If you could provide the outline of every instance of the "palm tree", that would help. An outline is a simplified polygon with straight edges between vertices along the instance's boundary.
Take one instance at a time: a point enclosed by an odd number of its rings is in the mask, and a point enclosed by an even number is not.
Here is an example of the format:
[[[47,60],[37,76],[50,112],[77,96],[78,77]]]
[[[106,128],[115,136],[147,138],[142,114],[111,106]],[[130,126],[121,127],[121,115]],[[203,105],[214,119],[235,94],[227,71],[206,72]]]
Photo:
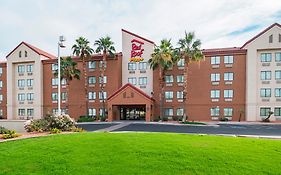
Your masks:
[[[89,47],[90,43],[87,39],[83,37],[78,37],[80,38],[76,39],[76,43],[72,46],[73,53],[74,55],[79,57],[82,61],[83,65],[83,70],[85,82],[85,88],[84,86],[85,93],[85,97],[86,113],[88,116],[88,95],[87,84],[88,82],[87,77],[86,64],[86,60],[88,60],[94,52],[94,51],[90,46]]]
[[[190,33],[185,32],[185,34],[184,38],[180,39],[179,38],[178,45],[179,45],[178,52],[180,58],[183,58],[185,63],[184,68],[184,88],[183,92],[184,96],[183,101],[184,99],[184,107],[183,122],[185,122],[187,117],[186,116],[186,103],[187,85],[187,77],[188,65],[192,62],[199,62],[205,57],[200,49],[201,45],[201,41],[199,39],[195,39],[195,34],[192,32],[188,32]]]
[[[68,95],[69,93],[69,84],[73,79],[77,79],[80,80],[80,71],[81,70],[77,69],[77,63],[73,61],[74,60],[70,57],[65,57],[67,58],[60,58],[61,60],[61,75],[60,79],[63,80],[63,78],[66,82],[66,89]],[[57,69],[54,73],[55,77],[58,77],[58,71]]]
[[[110,37],[108,36],[104,37],[102,37],[95,41],[94,46],[97,46],[96,51],[96,53],[102,53],[103,57],[100,68],[101,74],[100,80],[101,86],[100,84],[101,89],[102,103],[103,104],[102,109],[102,115],[101,119],[104,120],[105,118],[105,107],[104,90],[104,79],[105,75],[106,61],[107,55],[114,56],[115,49],[113,45],[114,45],[114,42],[112,42]]]
[[[163,119],[163,98],[164,84],[164,80],[165,72],[174,65],[176,58],[177,58],[175,52],[171,43],[171,40],[164,39],[162,40],[161,41],[160,46],[155,46],[154,50],[148,62],[150,66],[151,69],[154,70],[158,69],[159,71],[160,92],[160,117],[162,121]]]

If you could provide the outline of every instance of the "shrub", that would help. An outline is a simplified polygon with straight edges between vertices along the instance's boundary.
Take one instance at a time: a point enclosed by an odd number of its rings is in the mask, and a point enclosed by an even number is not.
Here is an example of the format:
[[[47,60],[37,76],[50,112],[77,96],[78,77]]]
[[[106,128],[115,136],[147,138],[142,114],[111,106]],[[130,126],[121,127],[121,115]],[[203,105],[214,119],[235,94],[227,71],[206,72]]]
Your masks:
[[[219,121],[228,121],[228,118],[224,117],[223,118],[219,118]]]
[[[24,125],[25,130],[28,132],[43,132],[48,130],[48,127],[47,129],[48,122],[44,119],[40,119],[36,120],[31,120],[27,121]]]
[[[8,132],[7,133],[2,135],[3,140],[4,139],[8,139],[18,137],[22,135],[16,133],[16,131],[12,130],[8,130]]]
[[[0,127],[0,134],[8,134],[9,130],[1,126]]]
[[[61,133],[61,130],[56,128],[52,128],[50,132],[52,134],[56,134]]]
[[[92,122],[96,120],[96,117],[88,116],[80,116],[78,120],[76,121],[79,122]]]
[[[72,129],[72,132],[84,132],[86,131],[82,128],[80,128],[76,127]]]
[[[172,117],[173,121],[182,121],[182,118],[184,117],[180,116],[174,116]]]

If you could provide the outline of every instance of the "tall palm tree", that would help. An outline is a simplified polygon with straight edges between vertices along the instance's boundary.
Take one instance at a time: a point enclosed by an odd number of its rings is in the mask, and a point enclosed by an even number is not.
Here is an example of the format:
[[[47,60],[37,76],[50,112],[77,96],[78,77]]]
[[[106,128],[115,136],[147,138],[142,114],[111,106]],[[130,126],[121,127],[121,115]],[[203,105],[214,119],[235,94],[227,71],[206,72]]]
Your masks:
[[[164,80],[165,72],[174,65],[176,58],[175,51],[171,43],[171,40],[164,39],[162,40],[161,41],[160,46],[155,46],[154,50],[148,62],[150,66],[150,68],[154,70],[158,69],[159,71],[160,93],[160,117],[162,121],[163,119],[163,98],[164,84]]]
[[[83,37],[78,37],[80,38],[76,39],[76,43],[72,46],[73,53],[74,55],[79,57],[82,61],[83,65],[83,70],[85,82],[85,88],[84,86],[85,93],[85,97],[86,113],[88,116],[88,92],[87,87],[88,83],[86,67],[86,61],[92,56],[90,55],[94,53],[94,51],[90,46],[89,47],[90,43],[87,39]]]
[[[188,67],[191,62],[200,62],[204,57],[204,56],[200,48],[201,46],[201,42],[200,40],[195,38],[195,36],[194,32],[188,32],[190,33],[185,32],[185,34],[184,38],[180,39],[179,38],[178,45],[179,45],[178,52],[180,58],[183,58],[185,63],[184,68],[184,88],[183,92],[184,96],[184,107],[183,122],[185,122],[187,117],[186,116],[186,104],[187,86],[187,75]]]
[[[63,78],[66,82],[66,89],[68,95],[69,93],[69,84],[73,79],[77,79],[80,80],[80,73],[81,73],[79,69],[77,69],[77,63],[73,61],[74,60],[70,57],[65,57],[67,58],[60,58],[61,60],[61,75],[60,79],[63,80]],[[58,77],[58,71],[57,69],[54,73],[55,77]]]
[[[109,36],[105,36],[107,37],[102,37],[95,41],[94,46],[97,46],[96,51],[96,53],[102,53],[103,57],[100,68],[101,74],[100,83],[101,83],[100,87],[101,87],[102,104],[102,115],[101,119],[104,120],[105,118],[105,107],[104,90],[104,79],[105,75],[106,61],[107,55],[114,56],[115,48],[113,45],[114,45],[114,43]]]

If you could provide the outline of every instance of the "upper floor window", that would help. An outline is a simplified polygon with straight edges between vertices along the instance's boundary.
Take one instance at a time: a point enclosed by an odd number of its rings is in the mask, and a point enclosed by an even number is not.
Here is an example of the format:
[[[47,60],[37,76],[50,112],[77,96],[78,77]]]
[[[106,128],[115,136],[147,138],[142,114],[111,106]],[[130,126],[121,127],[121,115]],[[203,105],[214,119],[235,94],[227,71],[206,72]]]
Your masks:
[[[0,94],[0,101],[3,101],[3,96],[4,95]]]
[[[94,117],[92,116],[96,116],[96,109],[94,108],[89,108],[88,111],[88,115]]]
[[[211,116],[214,117],[219,116],[220,112],[220,109],[217,107],[213,108],[211,108],[210,111]]]
[[[220,81],[220,74],[218,73],[212,73],[211,76],[211,81],[213,82]]]
[[[211,95],[210,93],[211,97],[212,98],[220,98],[220,90],[211,90]]]
[[[25,66],[23,65],[18,65],[18,73],[24,73],[25,71]]]
[[[224,90],[224,98],[233,98],[233,90]]]
[[[147,62],[139,62],[139,70],[146,70],[147,68]]]
[[[3,68],[1,67],[0,67],[0,74],[1,76],[3,72]]]
[[[224,56],[224,63],[227,64],[233,64],[233,56],[229,56],[231,55],[227,56]]]
[[[261,88],[260,91],[260,97],[271,97],[271,89],[269,88]]]
[[[273,43],[273,35],[270,35],[269,38],[269,43]]]
[[[88,99],[91,100],[95,100],[96,98],[96,92],[88,92]]]
[[[25,85],[25,80],[23,79],[19,79],[18,82],[18,87],[24,87]]]
[[[19,93],[18,96],[18,101],[24,101],[25,99],[25,94],[23,93]]]
[[[281,42],[281,34],[279,34],[279,42]]]
[[[99,98],[100,100],[105,99],[107,99],[107,92],[102,92],[104,93],[100,92],[99,93]]]
[[[165,82],[168,83],[173,83],[173,75],[166,75],[165,78]]]
[[[67,83],[65,78],[64,78],[62,79],[61,80],[61,85],[66,85],[66,83]]]
[[[27,93],[27,100],[29,101],[33,101],[34,99],[34,93]]]
[[[234,73],[232,72],[227,72],[225,73],[224,74],[224,81],[233,81],[234,77]]]
[[[91,69],[95,69],[96,67],[96,62],[94,61],[89,61],[88,64],[88,68]]]
[[[184,59],[180,59],[177,63],[177,66],[180,67],[184,67],[185,63],[185,60]]]
[[[20,52],[19,50],[19,58],[21,58],[22,54],[21,50]]]
[[[136,63],[135,62],[132,62],[128,63],[128,70],[136,70]]]
[[[29,87],[33,87],[33,79],[27,79],[27,86]]]
[[[173,99],[173,91],[166,91],[165,94],[165,99]]]
[[[276,107],[278,108],[274,108],[274,116],[276,116],[280,117],[281,115],[281,107]]]
[[[96,82],[96,77],[95,76],[91,76],[89,77],[88,78],[88,82],[91,86],[91,84],[95,84]]]
[[[147,85],[147,77],[139,77],[139,85]]]
[[[105,69],[107,67],[106,62],[101,60],[99,63],[99,68],[104,68]]]
[[[103,76],[103,78],[101,77],[99,77],[99,84],[106,84],[107,82],[107,76]]]
[[[58,99],[58,93],[57,92],[53,92],[51,95],[52,97],[52,101],[57,101]]]
[[[27,72],[29,73],[33,72],[33,65],[31,64],[26,66],[27,68]]]
[[[275,52],[275,61],[277,62],[281,62],[281,52],[277,52],[276,54]]]
[[[261,62],[271,62],[272,58],[272,54],[270,53],[261,53],[260,57],[261,55],[260,59],[261,57]]]
[[[137,84],[136,79],[136,77],[129,77],[128,79],[128,83],[135,85]]]
[[[0,88],[4,87],[3,86],[3,81],[0,81]]]
[[[177,91],[177,99],[183,99],[183,98],[184,94],[183,96],[183,91]]]
[[[261,80],[271,80],[271,71],[261,71]]]
[[[66,92],[62,92],[61,94],[61,98],[64,102],[67,98],[67,93]]]
[[[275,88],[275,97],[281,97],[281,88]]]
[[[173,108],[165,108],[164,111],[164,115],[167,116],[173,116]]]
[[[260,108],[260,116],[268,116],[270,111],[271,111],[271,108],[266,108],[268,107],[264,108]]]
[[[211,63],[212,65],[216,64],[220,64],[220,56],[212,56],[211,59]]]
[[[52,78],[52,86],[57,86],[58,84],[58,78]]]
[[[177,83],[183,83],[184,81],[184,76],[182,75],[177,75]]]
[[[281,70],[277,70],[276,72],[275,70],[275,78],[276,80],[280,80],[281,78]]]
[[[51,68],[53,72],[54,71],[58,70],[58,64],[54,63],[56,64],[52,64]]]
[[[25,51],[25,57],[27,57],[27,51]]]
[[[224,116],[227,117],[232,117],[233,115],[233,108],[224,108]]]

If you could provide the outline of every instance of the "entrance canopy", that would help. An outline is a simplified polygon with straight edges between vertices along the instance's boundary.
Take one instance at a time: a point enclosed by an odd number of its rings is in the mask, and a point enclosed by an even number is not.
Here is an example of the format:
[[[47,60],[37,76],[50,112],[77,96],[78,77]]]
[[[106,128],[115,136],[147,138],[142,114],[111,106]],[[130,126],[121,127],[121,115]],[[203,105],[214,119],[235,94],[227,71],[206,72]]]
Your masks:
[[[128,84],[124,85],[108,98],[108,120],[111,121],[115,120],[119,120],[122,118],[121,115],[120,109],[125,106],[128,108],[131,106],[135,107],[133,108],[139,107],[144,108],[145,114],[145,119],[146,121],[150,121],[152,117],[153,111],[152,113],[153,107],[154,99],[136,87],[128,83]]]

